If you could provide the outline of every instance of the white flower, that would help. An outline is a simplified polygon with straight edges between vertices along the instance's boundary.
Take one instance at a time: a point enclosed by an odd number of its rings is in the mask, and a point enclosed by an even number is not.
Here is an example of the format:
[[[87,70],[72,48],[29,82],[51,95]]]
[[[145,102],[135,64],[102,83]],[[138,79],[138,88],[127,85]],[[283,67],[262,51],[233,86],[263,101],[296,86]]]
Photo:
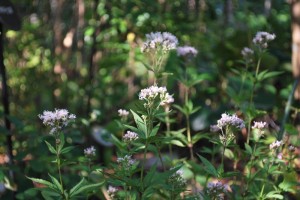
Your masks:
[[[245,61],[249,63],[250,62],[252,62],[253,58],[254,52],[253,50],[247,47],[244,47],[242,51],[241,52],[242,55],[245,60]]]
[[[178,39],[172,34],[167,32],[160,33],[162,32],[152,32],[146,35],[147,40],[146,41],[143,45],[141,49],[142,53],[143,52],[157,51],[159,49],[163,50],[164,54],[165,53],[173,49],[176,49],[178,43]]]
[[[177,50],[177,55],[180,56],[189,56],[196,57],[196,56],[198,52],[194,47],[188,46],[181,46],[183,47],[178,47]]]
[[[118,191],[118,188],[111,186],[109,186],[107,192],[110,197],[113,198]]]
[[[271,34],[267,32],[257,32],[255,37],[253,39],[253,43],[259,47],[263,49],[268,47],[268,42],[274,40],[276,38],[275,34]]]
[[[218,125],[210,125],[210,132],[214,132],[213,133],[220,131],[220,127],[219,129]]]
[[[159,87],[155,85],[153,85],[148,88],[142,89],[140,93],[139,94],[139,99],[142,100],[146,100],[150,105],[154,101],[156,97],[159,97],[160,99],[160,103],[159,105],[163,106],[170,103],[174,102],[174,98],[168,93],[166,87]],[[145,104],[145,106],[148,106],[148,104]]]
[[[123,137],[123,139],[125,142],[132,141],[138,139],[138,134],[134,132],[128,131],[127,132]]]
[[[128,111],[123,109],[119,109],[118,112],[119,116],[122,117],[126,117],[130,114],[129,113]]]
[[[96,150],[93,145],[92,147],[91,145],[91,147],[84,149],[84,152],[85,156],[90,157],[92,157],[96,155]]]
[[[123,157],[118,157],[117,159],[117,163],[118,163],[123,166],[123,167],[127,169],[128,168],[129,168],[136,163],[136,160],[132,159],[131,156],[132,155],[126,155]]]
[[[295,151],[296,148],[294,148],[296,147],[291,145],[288,147],[289,151]]]
[[[219,200],[224,199],[224,192],[225,194],[228,190],[229,186],[226,184],[221,183],[220,181],[219,181],[215,183],[213,182],[209,182],[206,189],[206,193],[209,194],[207,195],[213,199]]]
[[[258,122],[254,121],[254,126],[253,124],[252,129],[260,129],[261,130],[267,127],[267,123],[265,122]]]
[[[229,115],[225,113],[220,117],[222,118],[217,121],[217,125],[221,130],[224,127],[228,126],[232,126],[237,128],[240,129],[244,128],[245,126],[244,121],[241,119],[236,116],[238,115],[232,114],[234,115]]]
[[[178,170],[173,174],[169,177],[168,182],[172,184],[173,184],[173,186],[177,189],[183,189],[186,185],[186,181],[183,177],[183,170],[180,169]],[[170,170],[171,170],[175,168],[170,168]]]
[[[272,151],[272,149],[276,149],[280,147],[283,143],[282,141],[277,141],[279,140],[276,141],[269,145],[269,147]]]
[[[50,132],[51,133],[57,132],[58,131],[64,127],[67,126],[70,121],[75,119],[77,117],[73,114],[71,114],[65,109],[55,109],[55,111],[44,111],[42,115],[38,115],[38,116],[43,122],[43,124],[52,128]]]

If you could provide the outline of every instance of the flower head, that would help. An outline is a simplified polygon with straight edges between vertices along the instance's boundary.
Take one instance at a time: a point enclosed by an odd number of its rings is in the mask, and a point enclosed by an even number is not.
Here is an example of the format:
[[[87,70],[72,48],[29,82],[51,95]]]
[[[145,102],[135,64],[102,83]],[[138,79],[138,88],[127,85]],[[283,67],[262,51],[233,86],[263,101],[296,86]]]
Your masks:
[[[180,192],[184,190],[186,186],[186,181],[183,177],[183,171],[180,169],[178,170],[168,178],[167,182],[172,185],[173,185],[173,187],[176,191]],[[171,171],[174,168],[170,168]]]
[[[271,34],[267,32],[257,32],[255,37],[252,39],[254,40],[252,40],[255,45],[262,49],[264,49],[268,47],[268,42],[269,42],[275,39],[276,37],[276,35],[275,34]]]
[[[273,148],[275,150],[279,148],[283,143],[283,141],[277,141],[279,140],[276,141],[269,145],[269,147],[272,151]]]
[[[128,131],[127,132],[123,137],[123,140],[126,142],[130,142],[134,140],[138,139],[138,134],[134,132]]]
[[[219,132],[220,131],[220,127],[219,129],[218,125],[210,125],[210,132],[214,132],[212,133]]]
[[[193,47],[189,46],[181,46],[183,47],[178,47],[177,50],[177,54],[178,56],[189,57],[189,56],[192,57],[196,57],[197,53],[198,55],[198,50]]]
[[[249,63],[252,62],[254,51],[251,49],[247,47],[244,47],[242,51],[241,52],[242,55],[245,61]]]
[[[223,200],[224,198],[224,192],[225,194],[228,190],[228,185],[224,184],[219,181],[215,183],[213,182],[209,182],[207,186],[206,191],[207,195],[213,199],[219,200]]]
[[[137,161],[133,159],[132,160],[131,155],[126,155],[123,157],[118,157],[117,159],[117,163],[121,165],[123,167],[127,169],[134,165],[136,162]]]
[[[109,186],[107,192],[111,199],[112,197],[112,200],[118,191],[118,188],[111,186]]]
[[[173,34],[166,32],[160,33],[162,32],[152,32],[148,34],[146,34],[146,37],[148,39],[144,43],[141,49],[142,52],[149,52],[153,51],[162,50],[164,54],[171,50],[176,48],[178,44],[178,39]]]
[[[42,115],[38,115],[38,117],[42,120],[44,125],[51,127],[51,129],[50,133],[52,133],[56,132],[60,130],[64,127],[67,126],[70,121],[75,119],[77,117],[73,114],[71,114],[65,109],[55,109],[55,111],[44,111]]]
[[[91,147],[84,149],[84,153],[86,157],[94,157],[96,154],[96,150],[93,145],[92,147],[91,145]]]
[[[257,129],[261,130],[267,127],[267,123],[265,122],[258,122],[254,121],[254,126],[253,124],[252,129]]]
[[[231,115],[224,113],[221,118],[217,121],[217,125],[221,130],[224,127],[228,126],[232,126],[236,128],[241,129],[245,127],[244,121],[242,119],[238,118],[236,114]]]
[[[292,152],[295,151],[296,147],[295,149],[295,146],[291,145],[288,147],[288,150]]]
[[[156,97],[158,97],[160,98],[160,102],[159,105],[163,106],[170,103],[174,102],[174,98],[168,93],[166,87],[159,87],[155,85],[153,85],[148,88],[142,89],[140,93],[139,94],[139,99],[147,101],[147,102],[145,105],[145,107],[149,106],[154,102]]]
[[[118,112],[119,116],[122,117],[126,117],[130,114],[129,113],[128,111],[123,109],[119,109]]]

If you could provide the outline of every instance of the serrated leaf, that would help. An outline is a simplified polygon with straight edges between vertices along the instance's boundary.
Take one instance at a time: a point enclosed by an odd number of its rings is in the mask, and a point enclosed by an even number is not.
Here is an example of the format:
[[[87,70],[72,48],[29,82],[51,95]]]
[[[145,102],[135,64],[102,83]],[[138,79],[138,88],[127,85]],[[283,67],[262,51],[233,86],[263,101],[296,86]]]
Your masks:
[[[103,185],[104,181],[100,183],[86,185],[81,187],[76,191],[74,191],[72,195],[69,197],[71,198],[77,195],[92,189],[96,187],[101,187],[99,186]]]
[[[56,190],[59,188],[56,188],[56,186],[50,182],[42,179],[28,177],[26,177],[36,183],[38,183],[46,186],[52,189]]]
[[[72,194],[82,186],[84,185],[85,180],[83,177],[80,182],[78,182],[72,189],[71,187],[70,193],[70,197],[72,197]]]
[[[184,108],[176,104],[174,104],[173,107],[174,107],[180,111],[181,113],[186,114],[186,112]]]
[[[46,141],[45,140],[46,145],[47,145],[50,152],[54,154],[58,154],[57,153],[55,149],[51,144]]]
[[[281,194],[277,194],[280,192],[276,191],[272,191],[268,193],[265,197],[265,198],[269,199],[273,198],[278,199],[283,199],[283,196]]]
[[[206,171],[211,175],[215,177],[218,177],[219,174],[218,173],[214,166],[205,158],[200,155],[198,155],[200,159],[205,166],[205,171]]]
[[[180,140],[171,140],[171,142],[170,143],[180,147],[184,147],[187,145],[183,144]]]
[[[64,154],[69,152],[75,148],[75,146],[68,146],[70,147],[66,147],[61,150],[61,154]]]
[[[147,128],[146,124],[145,123],[141,117],[132,110],[130,110],[134,118],[135,124],[136,122],[137,127],[141,132],[145,133],[146,138],[148,137]]]
[[[200,133],[195,134],[192,138],[192,143],[194,144],[199,141],[199,140],[203,138],[207,138],[208,136],[208,134]]]
[[[61,193],[65,192],[63,190],[63,188],[59,181],[54,177],[49,174],[48,174],[52,181],[52,182],[60,191]]]
[[[156,125],[152,130],[149,137],[152,137],[156,135],[160,127],[160,123]]]

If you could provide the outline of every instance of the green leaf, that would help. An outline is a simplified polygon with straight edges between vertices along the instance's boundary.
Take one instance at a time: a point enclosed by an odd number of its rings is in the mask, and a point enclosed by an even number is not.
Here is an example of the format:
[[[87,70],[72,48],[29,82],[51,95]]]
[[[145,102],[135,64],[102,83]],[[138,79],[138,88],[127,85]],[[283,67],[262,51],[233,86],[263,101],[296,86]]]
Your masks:
[[[80,182],[78,182],[72,189],[71,187],[70,193],[70,197],[72,197],[72,194],[76,191],[82,186],[84,185],[85,181],[85,180],[83,177]]]
[[[156,125],[152,130],[149,137],[152,137],[156,135],[160,127],[160,123]]]
[[[60,144],[59,142],[58,148],[58,152],[62,152],[61,151],[65,143],[65,138],[63,133],[60,133],[59,136]]]
[[[182,107],[178,105],[174,104],[173,107],[174,107],[180,111],[181,113],[186,114],[186,110]]]
[[[130,110],[132,113],[136,124],[138,129],[144,133],[145,133],[146,139],[148,135],[147,131],[147,128],[145,123],[141,117],[134,112],[135,111]]]
[[[45,185],[46,186],[49,188],[53,189],[57,191],[58,188],[53,184],[51,182],[41,179],[34,178],[28,177],[26,177],[34,182]]]
[[[213,165],[205,158],[200,155],[198,155],[200,159],[205,166],[205,171],[206,171],[211,175],[215,177],[218,177],[219,175],[217,171]]]
[[[268,199],[273,199],[271,198],[279,199],[283,199],[283,197],[280,193],[279,195],[279,191],[272,191],[268,193],[265,197]]]
[[[68,146],[70,147],[66,147],[61,150],[61,154],[64,154],[69,152],[75,148],[75,146]]]
[[[170,143],[180,147],[184,147],[187,145],[183,144],[180,140],[171,140],[171,142]]]
[[[226,148],[224,153],[225,157],[226,157],[232,160],[234,159],[234,154],[230,149]]]
[[[204,138],[208,138],[208,134],[200,133],[195,134],[192,138],[192,143],[194,144],[200,140],[200,139]]]
[[[61,193],[65,192],[63,190],[63,188],[59,181],[54,177],[49,174],[48,174],[52,181],[52,182],[60,191]]]
[[[103,185],[104,181],[103,182],[94,184],[91,184],[80,187],[79,188],[78,190],[74,191],[72,195],[70,195],[70,199],[71,198],[79,194],[83,194],[82,193],[92,189],[96,187],[101,187],[99,186]]]
[[[289,172],[291,173],[287,173],[282,176],[284,176],[284,180],[279,184],[279,188],[280,188],[284,191],[288,192],[292,192],[292,193],[296,192],[296,187],[298,183],[297,178],[297,174],[294,172]]]
[[[245,144],[245,148],[247,153],[251,155],[252,155],[252,149],[250,145],[246,143]]]
[[[57,153],[55,149],[51,144],[46,141],[45,142],[47,145],[50,152],[54,154],[58,154]]]

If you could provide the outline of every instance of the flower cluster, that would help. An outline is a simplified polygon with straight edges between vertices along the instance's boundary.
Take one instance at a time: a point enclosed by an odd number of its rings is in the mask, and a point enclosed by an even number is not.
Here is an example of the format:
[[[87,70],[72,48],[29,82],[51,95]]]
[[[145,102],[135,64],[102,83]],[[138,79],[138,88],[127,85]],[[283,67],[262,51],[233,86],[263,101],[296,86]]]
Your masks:
[[[223,113],[221,119],[220,118],[217,122],[217,126],[221,129],[224,127],[228,126],[232,126],[236,128],[241,129],[245,127],[245,125],[243,120],[237,117],[238,116],[234,114],[232,115],[228,115],[230,114]]]
[[[159,87],[155,85],[153,85],[148,88],[142,89],[140,93],[139,94],[139,99],[141,100],[145,100],[149,103],[148,104],[144,104],[145,106],[146,107],[151,105],[149,104],[152,104],[156,97],[159,96],[160,100],[160,104],[159,105],[163,106],[170,103],[174,102],[174,98],[168,93],[166,87]]]
[[[123,136],[123,140],[126,142],[130,142],[134,140],[138,139],[138,134],[134,132],[130,131],[126,131],[128,132]]]
[[[96,148],[95,150],[94,146],[90,146],[92,147],[89,147],[85,149],[84,148],[84,153],[86,157],[94,157],[96,154]]]
[[[113,199],[118,191],[118,188],[111,186],[109,186],[107,192],[110,198]]]
[[[64,127],[67,126],[70,121],[75,119],[77,117],[73,114],[71,114],[65,109],[55,109],[55,111],[44,111],[42,115],[38,115],[38,117],[42,120],[44,125],[51,127],[50,135],[51,134],[52,134],[59,131],[60,130]]]
[[[219,132],[220,131],[220,127],[219,129],[218,125],[210,125],[210,132],[214,132],[212,133]]]
[[[153,51],[162,50],[164,54],[171,50],[176,48],[178,44],[178,39],[173,34],[166,32],[160,33],[162,32],[152,32],[148,34],[146,34],[146,36],[147,40],[144,43],[141,49],[142,52],[149,52]]]
[[[255,37],[254,37],[252,41],[253,41],[253,43],[259,47],[259,48],[264,49],[268,47],[268,42],[274,40],[276,36],[274,35],[276,34],[271,34],[267,32],[257,32]]]
[[[257,129],[261,130],[267,127],[267,123],[265,122],[258,122],[254,121],[254,126],[253,124],[252,129]]]
[[[183,171],[179,169],[180,170],[178,170],[173,174],[169,177],[167,182],[172,185],[173,185],[173,187],[176,191],[180,192],[185,189],[186,185],[186,181],[183,177]],[[171,170],[174,168],[169,169]]]
[[[281,141],[277,141],[279,140],[276,141],[269,145],[269,147],[272,151],[272,149],[277,149],[284,143]]]
[[[292,152],[296,150],[295,146],[290,145],[288,148],[288,150]]]
[[[128,111],[123,109],[119,109],[118,112],[119,116],[122,117],[126,117],[130,114],[129,113]]]
[[[250,63],[251,62],[252,62],[254,51],[251,49],[247,47],[246,48],[245,46],[241,52],[242,55],[246,62]]]
[[[194,47],[188,46],[181,46],[183,47],[178,47],[177,50],[177,55],[180,56],[184,56],[189,57],[189,56],[193,57],[197,57],[195,56],[199,53],[198,52]]]
[[[126,169],[130,168],[130,167],[136,163],[136,160],[132,159],[131,156],[132,155],[124,155],[126,156],[117,158],[117,163],[121,165]]]
[[[211,199],[222,200],[224,199],[224,192],[225,194],[228,190],[228,185],[224,184],[223,184],[219,181],[215,183],[211,182],[209,182],[206,189],[206,193]]]

